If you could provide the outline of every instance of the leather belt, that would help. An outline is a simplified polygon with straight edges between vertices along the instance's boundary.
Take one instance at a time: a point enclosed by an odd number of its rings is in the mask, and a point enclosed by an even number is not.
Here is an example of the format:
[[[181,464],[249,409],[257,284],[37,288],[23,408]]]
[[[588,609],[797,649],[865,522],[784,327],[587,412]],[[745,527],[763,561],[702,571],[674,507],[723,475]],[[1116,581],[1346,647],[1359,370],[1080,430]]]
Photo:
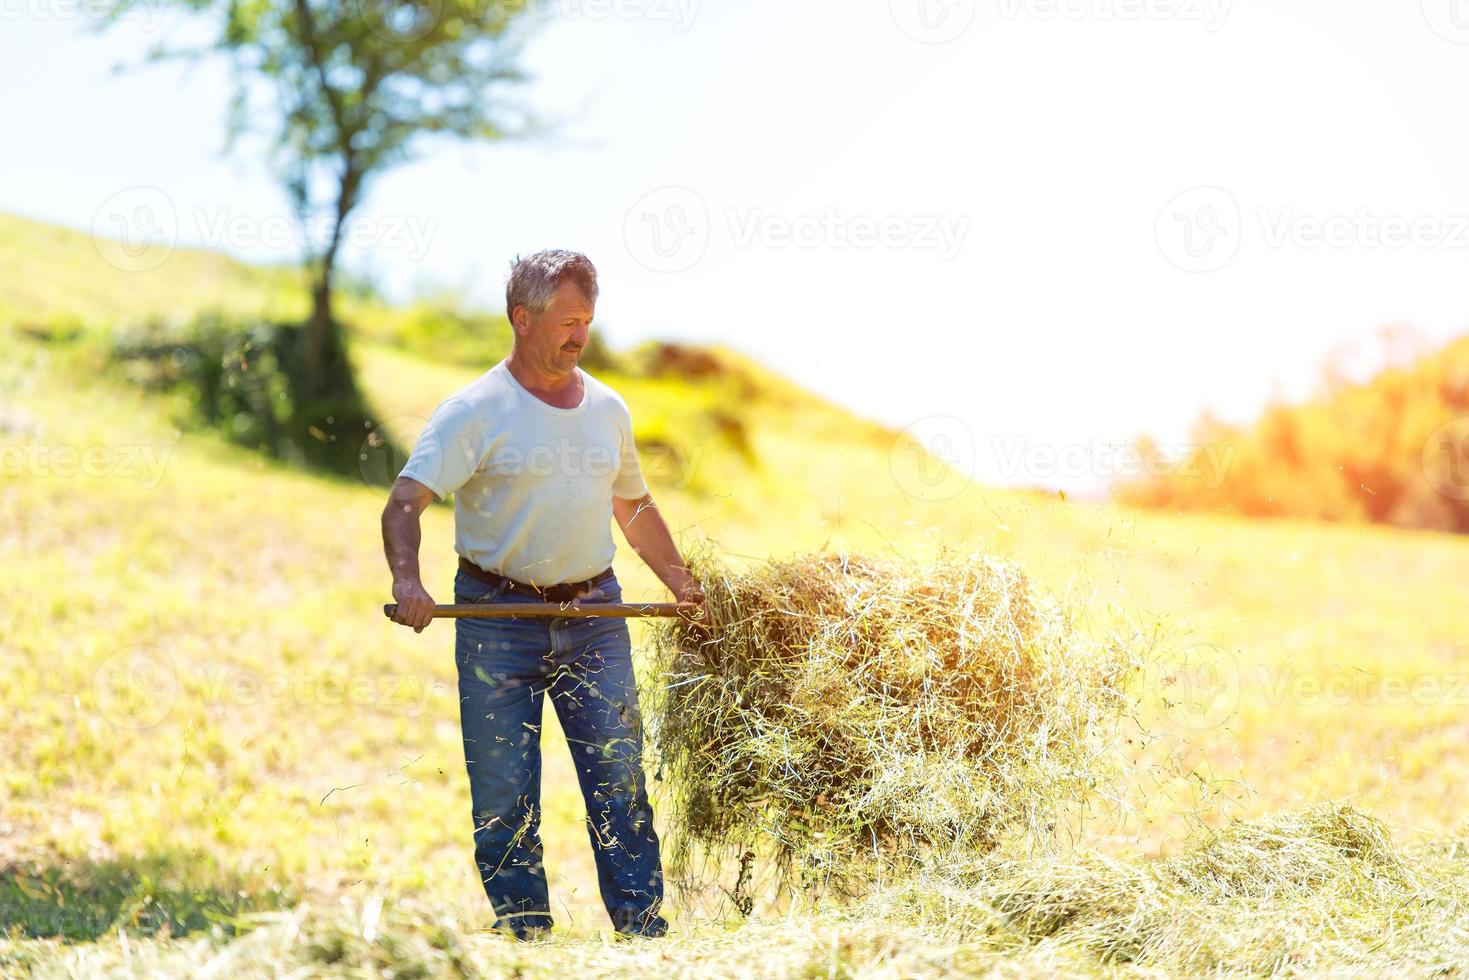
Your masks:
[[[578,582],[562,583],[541,587],[520,582],[484,569],[461,556],[459,560],[459,569],[474,578],[505,593],[513,593],[536,598],[543,602],[554,603],[567,603],[583,596],[613,577],[613,569],[609,568],[590,579]]]

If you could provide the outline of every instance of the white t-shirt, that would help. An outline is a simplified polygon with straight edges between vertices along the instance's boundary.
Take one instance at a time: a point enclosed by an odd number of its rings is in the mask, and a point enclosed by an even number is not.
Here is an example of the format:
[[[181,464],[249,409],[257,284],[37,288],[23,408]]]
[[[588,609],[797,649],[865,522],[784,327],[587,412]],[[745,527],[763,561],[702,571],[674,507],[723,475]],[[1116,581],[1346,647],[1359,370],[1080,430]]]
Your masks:
[[[613,496],[636,500],[647,493],[635,447],[629,410],[623,399],[608,386],[580,371],[585,393],[580,406],[560,409],[539,399],[520,384],[503,361],[437,407],[400,475],[416,480],[442,498],[455,494],[456,552],[481,567],[522,582],[541,586],[585,580],[610,567],[615,550],[611,529]]]

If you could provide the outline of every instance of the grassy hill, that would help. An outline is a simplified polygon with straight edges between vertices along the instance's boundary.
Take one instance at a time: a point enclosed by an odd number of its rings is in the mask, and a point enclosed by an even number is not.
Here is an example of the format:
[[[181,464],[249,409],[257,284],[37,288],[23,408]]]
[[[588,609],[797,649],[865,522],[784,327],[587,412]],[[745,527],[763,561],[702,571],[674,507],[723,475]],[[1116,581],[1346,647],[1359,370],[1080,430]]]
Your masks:
[[[655,948],[608,947],[570,761],[553,721],[546,727],[545,856],[562,937],[533,952],[475,933],[490,921],[466,845],[469,820],[447,625],[416,635],[382,619],[388,584],[377,528],[384,492],[370,481],[322,477],[267,462],[209,432],[177,425],[177,408],[97,366],[95,350],[16,329],[66,316],[106,324],[137,312],[169,312],[168,276],[191,281],[177,304],[269,303],[276,276],[202,255],[173,255],[134,307],[129,280],[61,301],[0,265],[5,355],[0,367],[0,593],[0,928],[0,971],[62,973],[223,970],[264,973],[287,957],[307,956],[321,973],[469,959],[475,970],[757,975],[926,974],[958,967],[1097,972],[1100,960],[1081,948],[980,948],[889,920],[797,911],[735,927],[714,918],[712,900],[674,908],[676,936]],[[1189,827],[1337,798],[1381,817],[1404,842],[1456,829],[1469,807],[1468,624],[1458,584],[1469,579],[1469,541],[1451,535],[1284,520],[1144,512],[948,482],[936,485],[911,447],[726,352],[727,371],[705,381],[629,369],[607,375],[627,395],[645,445],[693,430],[681,463],[656,483],[660,504],[678,533],[749,561],[821,548],[923,555],[948,547],[1009,556],[1079,612],[1089,629],[1161,628],[1165,659],[1202,684],[1204,698],[1145,691],[1151,742],[1139,745],[1126,807],[1086,830],[1083,842],[1123,857],[1171,852]],[[478,368],[426,360],[403,347],[359,337],[353,351],[370,401],[403,434]],[[425,520],[424,565],[429,591],[447,597],[453,569],[451,513],[432,507]],[[91,241],[5,218],[0,249],[27,251],[26,236],[47,237],[54,259],[86,267]],[[741,375],[757,389],[741,416],[748,453],[737,451],[710,420]],[[657,584],[624,547],[616,562],[629,598],[661,598]],[[351,936],[313,924],[332,909],[347,915]]]
[[[130,256],[119,244],[87,234],[0,212],[0,322],[38,329],[104,329],[123,320],[141,320],[156,317],[187,317],[206,309],[228,308],[243,315],[300,316],[307,310],[301,276],[292,270],[251,267],[211,251],[157,247]]]

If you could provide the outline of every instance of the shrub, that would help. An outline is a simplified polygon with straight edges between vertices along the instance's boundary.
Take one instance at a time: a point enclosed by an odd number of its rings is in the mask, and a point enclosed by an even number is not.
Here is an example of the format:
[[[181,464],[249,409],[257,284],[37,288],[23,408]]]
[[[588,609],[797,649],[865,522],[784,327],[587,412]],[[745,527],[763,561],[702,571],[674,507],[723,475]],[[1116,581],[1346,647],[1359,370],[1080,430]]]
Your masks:
[[[1402,366],[1388,367],[1366,382],[1350,383],[1330,372],[1323,392],[1311,401],[1270,406],[1254,425],[1232,426],[1206,417],[1196,427],[1195,448],[1179,465],[1159,468],[1153,475],[1120,484],[1113,490],[1120,501],[1159,509],[1206,510],[1252,516],[1291,516],[1332,521],[1363,522],[1469,533],[1469,340],[1468,336]],[[1155,446],[1145,438],[1136,449],[1145,460],[1153,455]]]
[[[300,348],[303,330],[298,324],[232,320],[216,314],[206,314],[180,327],[157,321],[116,336],[111,351],[131,379],[155,389],[184,391],[200,423],[219,429],[231,440],[275,458],[315,465],[341,474],[357,471],[359,448],[371,424],[347,362],[345,350],[339,347],[326,358],[327,378],[304,378]]]

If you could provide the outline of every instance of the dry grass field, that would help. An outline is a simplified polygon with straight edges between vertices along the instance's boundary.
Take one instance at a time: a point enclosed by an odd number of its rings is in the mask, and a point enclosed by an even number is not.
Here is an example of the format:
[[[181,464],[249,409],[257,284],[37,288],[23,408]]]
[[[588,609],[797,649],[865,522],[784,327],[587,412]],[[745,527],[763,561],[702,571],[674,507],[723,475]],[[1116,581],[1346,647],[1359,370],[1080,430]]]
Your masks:
[[[1010,560],[1090,637],[1143,636],[1152,658],[1131,684],[1137,703],[1118,728],[1128,774],[1074,822],[1045,867],[932,869],[847,905],[765,902],[744,922],[715,893],[676,892],[668,940],[632,946],[612,942],[599,903],[570,762],[553,720],[548,726],[544,840],[559,934],[524,948],[485,932],[491,918],[472,868],[449,627],[438,623],[417,636],[382,619],[388,584],[377,531],[384,490],[370,479],[326,478],[272,463],[176,421],[178,405],[130,386],[97,364],[95,349],[8,330],[0,370],[0,664],[0,972],[45,975],[479,975],[922,975],[946,972],[1344,972],[1419,975],[1464,962],[1462,814],[1469,812],[1469,619],[1461,593],[1469,574],[1469,539],[1383,528],[1156,513],[962,484],[940,475],[903,440],[745,364],[757,394],[744,400],[744,455],[711,436],[648,459],[660,505],[683,539],[747,568],[820,550],[924,562],[943,552]],[[401,437],[474,372],[362,341],[354,347],[361,379],[378,414]],[[705,424],[729,391],[709,382],[615,374],[649,446]],[[446,602],[452,573],[451,511],[438,506],[425,517],[425,584]],[[626,548],[617,558],[627,597],[663,598]],[[653,788],[661,820],[670,807],[669,774]]]

